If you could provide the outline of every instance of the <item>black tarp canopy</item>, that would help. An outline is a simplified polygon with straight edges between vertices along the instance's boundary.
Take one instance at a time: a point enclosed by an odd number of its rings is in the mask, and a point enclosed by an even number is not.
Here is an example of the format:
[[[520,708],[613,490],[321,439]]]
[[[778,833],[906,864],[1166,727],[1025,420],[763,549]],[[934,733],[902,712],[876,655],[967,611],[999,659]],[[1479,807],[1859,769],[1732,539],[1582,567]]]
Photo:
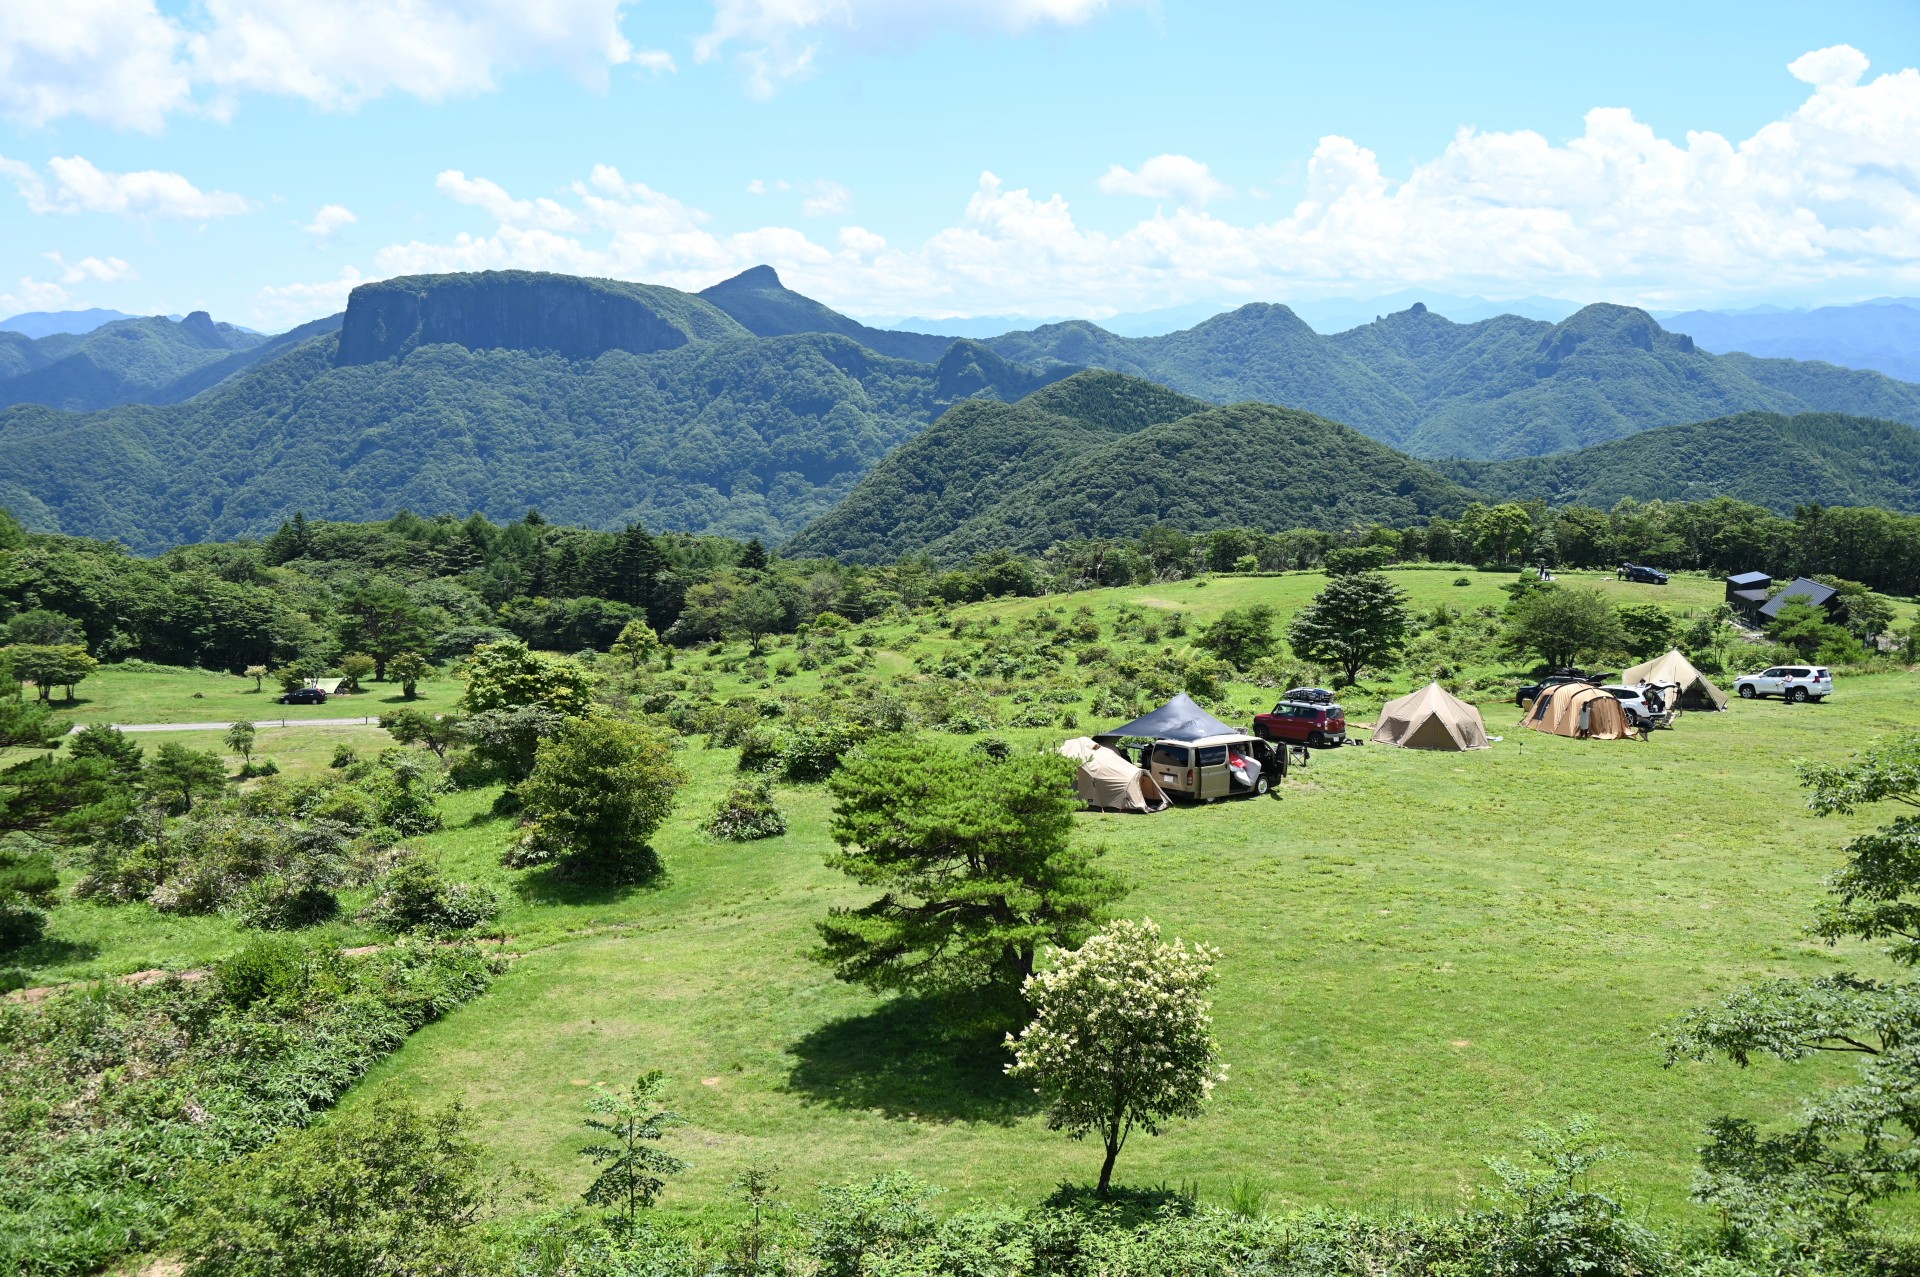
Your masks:
[[[1094,739],[1103,741],[1124,737],[1192,741],[1214,736],[1236,734],[1239,730],[1214,718],[1184,693],[1179,693],[1163,706],[1127,724],[1096,734]]]

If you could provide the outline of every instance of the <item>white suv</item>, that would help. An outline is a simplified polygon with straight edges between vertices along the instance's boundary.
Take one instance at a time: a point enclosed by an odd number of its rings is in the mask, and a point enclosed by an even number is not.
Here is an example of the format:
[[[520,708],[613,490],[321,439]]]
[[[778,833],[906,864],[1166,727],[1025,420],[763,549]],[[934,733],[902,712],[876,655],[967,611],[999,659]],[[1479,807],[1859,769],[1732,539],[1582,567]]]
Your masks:
[[[1618,700],[1630,726],[1639,727],[1651,722],[1657,717],[1657,712],[1647,700],[1645,684],[1635,685],[1609,685],[1601,689]]]
[[[1742,676],[1735,682],[1735,689],[1740,698],[1747,699],[1777,695],[1790,702],[1821,701],[1833,693],[1832,675],[1828,667],[1785,665],[1772,667],[1757,674]]]

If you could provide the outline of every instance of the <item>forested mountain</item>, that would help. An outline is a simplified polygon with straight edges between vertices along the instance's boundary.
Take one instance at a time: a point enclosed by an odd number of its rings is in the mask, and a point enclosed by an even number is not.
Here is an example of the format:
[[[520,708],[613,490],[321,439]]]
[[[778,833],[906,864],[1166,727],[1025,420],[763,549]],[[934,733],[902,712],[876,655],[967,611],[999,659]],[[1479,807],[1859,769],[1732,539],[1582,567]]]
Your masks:
[[[806,332],[838,333],[882,354],[926,362],[934,362],[958,338],[870,327],[783,286],[773,268],[762,264],[701,291],[699,296],[720,309],[758,336],[780,336]]]
[[[1920,386],[1830,365],[1712,355],[1635,308],[1589,305],[1558,325],[1508,316],[1458,325],[1419,306],[1328,338],[1316,333],[1284,306],[1253,304],[1165,337],[1128,339],[1081,321],[1004,335],[987,343],[1013,359],[1043,367],[1056,362],[1125,371],[1216,402],[1249,398],[1296,407],[1341,421],[1417,456],[1492,458],[1541,455],[1590,445],[1651,428],[1748,410],[1856,412],[1920,425]]]
[[[1298,527],[1334,529],[1371,521],[1402,523],[1434,513],[1456,513],[1473,495],[1456,482],[1346,426],[1299,411],[1252,402],[1216,408],[1138,378],[1087,371],[1045,389],[1016,404],[972,403],[960,405],[873,469],[841,506],[793,540],[788,551],[876,563],[923,550],[945,560],[994,549],[1031,551],[1074,538],[1135,536],[1161,522],[1192,530],[1234,526],[1278,531]]]
[[[165,402],[186,396],[174,391],[182,379],[262,347],[269,339],[227,324],[216,324],[206,312],[194,312],[178,323],[161,317],[125,319],[82,333],[57,333],[36,339],[17,332],[0,330],[0,406],[32,402],[70,411],[91,411],[132,402]]]
[[[1875,506],[1897,511],[1920,512],[1920,431],[1895,422],[1835,414],[1782,414],[1751,412],[1703,422],[1661,428],[1574,452],[1496,462],[1449,462],[1440,467],[1465,484],[1499,498],[1543,498],[1556,505],[1581,504],[1607,509],[1623,498],[1698,501],[1726,495],[1786,514],[1804,504]]]
[[[701,298],[667,289],[519,273],[391,280],[354,291],[341,332],[306,339],[189,402],[76,415],[23,405],[0,414],[0,503],[36,528],[120,539],[135,549],[272,531],[291,510],[339,520],[384,517],[402,508],[511,518],[535,506],[551,517],[606,529],[638,520],[653,528],[783,538],[832,507],[880,458],[958,400],[975,394],[1015,400],[1059,373],[1035,375],[972,343],[957,342],[933,365],[882,357],[844,337],[811,333],[759,339]]]

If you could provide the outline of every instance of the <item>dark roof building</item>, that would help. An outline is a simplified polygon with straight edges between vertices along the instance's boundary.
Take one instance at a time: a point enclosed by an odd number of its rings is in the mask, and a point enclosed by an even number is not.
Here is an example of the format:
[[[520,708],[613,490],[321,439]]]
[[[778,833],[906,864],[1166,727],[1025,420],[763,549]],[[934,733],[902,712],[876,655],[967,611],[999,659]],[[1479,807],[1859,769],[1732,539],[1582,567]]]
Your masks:
[[[1837,590],[1806,577],[1797,577],[1759,609],[1760,616],[1769,621],[1777,616],[1781,608],[1790,601],[1798,600],[1823,609],[1831,615],[1839,612],[1840,606]]]
[[[1773,579],[1769,573],[1754,571],[1728,576],[1725,580],[1725,602],[1729,607],[1752,623],[1757,623],[1761,607],[1767,602]]]

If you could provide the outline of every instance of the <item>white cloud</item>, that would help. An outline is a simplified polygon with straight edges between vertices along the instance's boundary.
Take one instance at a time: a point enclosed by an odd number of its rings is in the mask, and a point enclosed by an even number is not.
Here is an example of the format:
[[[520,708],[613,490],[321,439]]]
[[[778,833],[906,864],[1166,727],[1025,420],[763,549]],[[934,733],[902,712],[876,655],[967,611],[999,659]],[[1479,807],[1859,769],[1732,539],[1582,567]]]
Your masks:
[[[0,6],[0,114],[36,127],[70,115],[156,132],[170,112],[195,108],[226,117],[244,92],[297,97],[325,110],[344,109],[396,92],[432,101],[493,89],[503,72],[556,65],[592,87],[605,88],[612,68],[625,65],[656,75],[675,71],[675,60],[664,50],[635,48],[621,29],[625,0],[204,0],[176,19],[161,13],[153,0],[13,0]]]
[[[119,173],[102,170],[83,157],[55,157],[48,162],[51,182],[30,165],[0,157],[0,175],[11,179],[32,212],[43,214],[109,213],[130,217],[153,217],[204,220],[240,214],[252,207],[244,197],[226,192],[201,190],[181,174],[153,170]]]
[[[696,59],[705,62],[730,55],[745,75],[750,94],[769,98],[781,83],[807,76],[814,69],[818,52],[829,39],[865,48],[897,47],[921,41],[937,30],[956,28],[978,34],[1021,33],[1040,26],[1079,26],[1130,0],[715,0],[713,25],[695,41]]]
[[[70,116],[151,132],[158,131],[168,113],[187,105],[191,88],[187,71],[178,56],[184,37],[180,29],[160,14],[152,0],[20,0],[0,5],[0,114],[33,127]]]
[[[122,258],[110,256],[104,258],[89,256],[69,265],[61,253],[54,251],[43,255],[62,268],[61,284],[74,284],[91,281],[104,283],[131,282],[139,279],[138,272]]]
[[[852,206],[851,192],[840,184],[823,179],[812,183],[812,194],[802,200],[802,214],[808,217],[820,217],[837,215],[847,212]]]
[[[1196,207],[1229,193],[1228,188],[1212,176],[1209,165],[1183,155],[1164,154],[1149,159],[1133,172],[1116,163],[1099,179],[1098,186],[1103,193],[1131,195]]]
[[[261,288],[250,316],[271,329],[292,327],[306,321],[343,310],[351,290],[366,279],[350,265],[333,279],[314,283],[299,283]]]
[[[0,317],[9,317],[22,312],[66,309],[71,299],[66,290],[53,282],[21,277],[16,291],[0,293]]]
[[[312,220],[301,229],[321,245],[328,244],[342,230],[357,223],[358,219],[354,213],[343,205],[330,203],[322,206],[317,210]]]
[[[1911,69],[1867,79],[1849,50],[1822,50],[1817,72],[1802,58],[1794,67],[1819,82],[1797,109],[1738,143],[1708,131],[1665,140],[1622,108],[1592,110],[1580,135],[1559,145],[1534,132],[1459,132],[1440,154],[1395,178],[1355,139],[1325,136],[1307,162],[1303,196],[1265,221],[1230,222],[1191,205],[1164,209],[1114,234],[1080,227],[1063,196],[1042,196],[984,173],[955,223],[915,245],[896,245],[868,227],[844,227],[826,244],[791,226],[716,231],[705,213],[603,166],[557,198],[520,199],[489,180],[443,173],[441,191],[492,219],[448,242],[393,244],[374,259],[379,273],[518,267],[618,276],[698,289],[756,262],[773,263],[790,285],[854,313],[1107,313],[1194,301],[1280,299],[1419,285],[1506,295],[1538,291],[1676,307],[1813,288],[1884,292],[1920,287],[1920,75]],[[1124,180],[1137,183],[1155,172],[1152,160]]]

